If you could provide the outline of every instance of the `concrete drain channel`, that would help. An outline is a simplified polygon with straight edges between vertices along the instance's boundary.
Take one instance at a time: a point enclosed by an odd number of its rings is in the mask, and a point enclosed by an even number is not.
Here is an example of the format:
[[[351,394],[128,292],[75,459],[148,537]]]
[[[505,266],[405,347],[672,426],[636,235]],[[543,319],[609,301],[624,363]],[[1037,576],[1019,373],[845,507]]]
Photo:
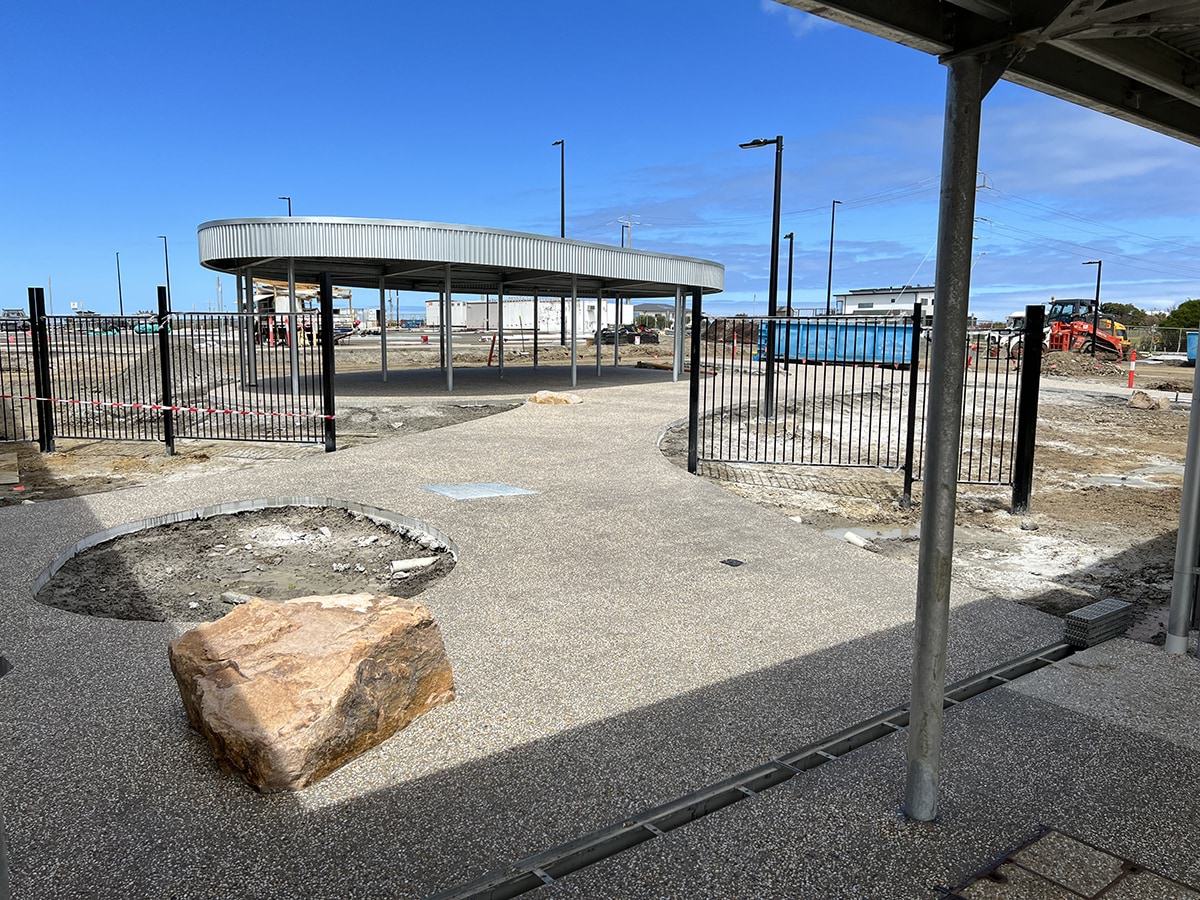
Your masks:
[[[907,727],[909,718],[908,707],[895,707],[802,748],[658,806],[646,810],[577,839],[515,862],[511,867],[430,896],[426,900],[467,900],[472,897],[499,900],[514,897],[550,884],[566,876],[738,802],[743,801]],[[944,707],[949,710],[971,698],[1071,656],[1077,648],[1066,642],[1053,644],[958,681],[946,688]]]

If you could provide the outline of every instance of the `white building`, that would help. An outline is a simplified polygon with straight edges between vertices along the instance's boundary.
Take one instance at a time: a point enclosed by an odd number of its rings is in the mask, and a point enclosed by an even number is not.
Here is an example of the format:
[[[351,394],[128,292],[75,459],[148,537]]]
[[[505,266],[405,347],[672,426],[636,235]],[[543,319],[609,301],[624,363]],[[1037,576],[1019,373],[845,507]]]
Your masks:
[[[454,329],[493,330],[498,327],[498,298],[494,297],[451,301],[451,324]],[[506,297],[504,301],[504,322],[506,331],[532,331],[534,327],[534,299],[530,297]],[[537,326],[540,333],[560,333],[560,299],[556,297],[539,297],[537,301]],[[596,299],[577,298],[577,333],[581,337],[594,333],[596,326]],[[426,301],[425,324],[433,328],[441,324],[440,301],[435,298]],[[601,327],[611,327],[616,325],[617,306],[615,300],[603,300]],[[620,311],[620,321],[622,325],[633,324],[635,307],[631,299],[622,299]],[[571,299],[567,297],[565,307],[566,329],[571,330]]]
[[[842,312],[847,315],[911,315],[917,302],[922,304],[924,324],[932,325],[934,308],[934,286],[929,286],[907,286],[900,288],[890,287],[852,290],[847,293],[835,295]]]

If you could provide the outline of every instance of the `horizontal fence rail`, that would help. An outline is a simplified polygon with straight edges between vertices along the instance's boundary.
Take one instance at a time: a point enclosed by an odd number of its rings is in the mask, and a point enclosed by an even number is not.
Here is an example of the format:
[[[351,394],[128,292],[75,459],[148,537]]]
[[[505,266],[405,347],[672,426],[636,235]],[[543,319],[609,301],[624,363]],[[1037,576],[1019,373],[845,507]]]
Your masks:
[[[911,497],[911,484],[922,476],[926,415],[933,402],[925,364],[930,338],[919,306],[915,314],[879,317],[860,316],[700,317],[697,365],[691,376],[699,381],[692,414],[696,421],[695,460],[711,462],[878,468],[904,473],[906,501]],[[967,348],[959,478],[963,483],[1013,484],[1022,376],[1021,342],[1001,345],[972,337]]]

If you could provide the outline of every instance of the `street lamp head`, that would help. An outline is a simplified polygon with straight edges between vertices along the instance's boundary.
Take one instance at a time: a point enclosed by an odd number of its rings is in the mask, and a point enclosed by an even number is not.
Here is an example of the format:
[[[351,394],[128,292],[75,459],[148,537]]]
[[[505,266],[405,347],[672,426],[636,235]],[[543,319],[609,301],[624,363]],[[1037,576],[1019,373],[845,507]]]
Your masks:
[[[793,232],[789,232],[783,236],[785,238],[783,239],[791,240],[795,237]]]
[[[159,239],[163,239],[164,241],[168,238],[167,237],[166,235],[157,235],[158,240]]]
[[[740,148],[745,149],[760,147],[774,144],[776,143],[776,139],[757,138],[752,141],[738,144]]]
[[[563,146],[565,141],[561,139],[554,142],[553,142],[552,146]]]
[[[1093,261],[1088,261],[1081,263],[1084,265],[1100,265],[1102,261],[1100,260],[1091,260]]]
[[[843,201],[837,200],[836,199],[832,201],[833,205],[842,205]]]

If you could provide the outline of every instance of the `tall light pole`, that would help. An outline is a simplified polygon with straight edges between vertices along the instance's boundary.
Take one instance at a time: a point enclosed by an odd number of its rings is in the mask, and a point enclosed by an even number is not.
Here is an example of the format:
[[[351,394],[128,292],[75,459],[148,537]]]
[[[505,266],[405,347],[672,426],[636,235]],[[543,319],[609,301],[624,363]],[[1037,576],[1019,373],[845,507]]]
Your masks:
[[[565,139],[561,139],[551,144],[560,148],[560,238],[565,238]],[[566,346],[566,336],[565,297],[560,297],[560,346]]]
[[[288,217],[292,217],[292,198],[289,196],[280,196],[276,199],[287,201]]]
[[[169,270],[169,261],[168,240],[166,235],[159,235],[158,238],[163,240],[164,244],[164,258],[166,281],[166,289],[168,305],[169,310],[171,307],[171,288]]]
[[[1092,355],[1094,359],[1097,354],[1097,341],[1100,306],[1101,284],[1101,279],[1103,260],[1084,261],[1083,265],[1093,265],[1097,266],[1097,273],[1093,316]]]
[[[120,262],[120,256],[119,251],[116,254],[116,269],[118,285],[119,309],[119,315],[123,316],[123,297],[121,273]]]
[[[827,288],[826,315],[830,315],[831,311],[831,303],[832,275],[834,248],[834,234],[836,211],[836,206],[843,202],[839,200],[833,200],[831,204],[831,218]]]
[[[783,236],[789,241],[789,252],[787,282],[786,307],[786,313],[788,317],[792,317],[792,292],[793,270],[794,232],[790,232]]]
[[[778,273],[780,230],[780,214],[782,171],[782,159],[784,140],[781,134],[772,139],[761,138],[739,144],[743,150],[771,145],[775,146],[775,173],[769,274],[768,317],[777,316]],[[774,384],[775,354],[775,323],[771,320],[767,324],[767,351],[766,355],[765,392],[763,403],[763,415],[768,418],[773,415],[775,406]]]

